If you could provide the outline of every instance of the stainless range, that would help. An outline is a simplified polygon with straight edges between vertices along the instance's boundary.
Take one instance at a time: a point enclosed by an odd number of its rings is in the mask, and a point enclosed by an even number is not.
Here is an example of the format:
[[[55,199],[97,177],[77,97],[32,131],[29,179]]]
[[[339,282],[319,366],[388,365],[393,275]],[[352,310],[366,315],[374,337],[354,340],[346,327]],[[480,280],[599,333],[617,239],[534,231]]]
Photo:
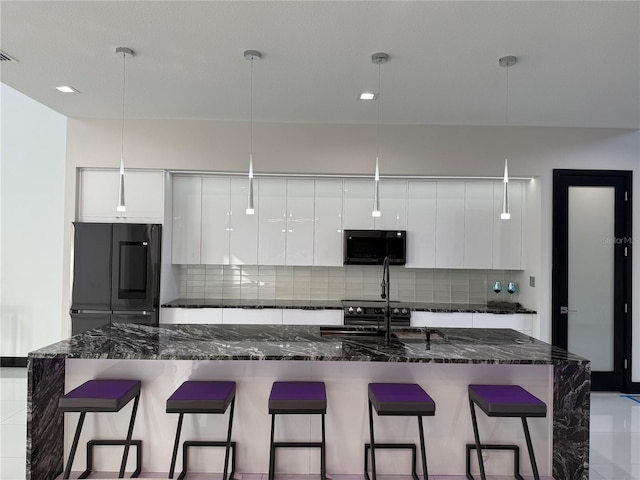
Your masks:
[[[386,302],[384,300],[374,301],[343,300],[342,302],[344,313],[344,325],[364,325],[375,326],[379,325],[384,327],[384,311]],[[410,326],[410,317],[411,315],[410,308],[398,302],[390,302],[390,321],[392,327],[397,326],[397,327]]]

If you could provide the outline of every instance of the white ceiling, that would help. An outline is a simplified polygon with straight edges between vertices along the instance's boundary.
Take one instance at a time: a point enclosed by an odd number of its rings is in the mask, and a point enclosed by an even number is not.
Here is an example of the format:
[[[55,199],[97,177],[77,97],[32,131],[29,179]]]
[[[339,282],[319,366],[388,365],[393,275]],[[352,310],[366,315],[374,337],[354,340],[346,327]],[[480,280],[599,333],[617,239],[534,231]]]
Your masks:
[[[509,125],[640,128],[640,1],[495,1],[411,1],[41,1],[0,1],[0,48],[19,63],[1,62],[1,81],[69,117],[121,117],[122,58],[115,55],[117,45],[132,48],[137,55],[127,62],[126,117],[249,120],[250,62],[243,58],[244,49],[259,49],[265,57],[254,65],[254,120],[313,123],[376,123],[376,103],[356,100],[360,91],[377,89],[378,67],[369,60],[372,53],[384,50],[392,59],[381,67],[381,123],[395,124],[505,125],[506,69],[498,66],[499,56],[516,55],[520,61],[509,69]],[[53,87],[64,84],[76,87],[81,94],[59,94]]]

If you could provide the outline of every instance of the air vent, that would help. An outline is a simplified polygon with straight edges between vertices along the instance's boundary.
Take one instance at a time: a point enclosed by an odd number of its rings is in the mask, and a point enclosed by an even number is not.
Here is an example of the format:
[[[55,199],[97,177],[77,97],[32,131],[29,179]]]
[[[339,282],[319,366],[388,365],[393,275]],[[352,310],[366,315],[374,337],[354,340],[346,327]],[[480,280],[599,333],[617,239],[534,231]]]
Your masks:
[[[17,62],[17,60],[16,60],[4,52],[0,50],[0,61]]]

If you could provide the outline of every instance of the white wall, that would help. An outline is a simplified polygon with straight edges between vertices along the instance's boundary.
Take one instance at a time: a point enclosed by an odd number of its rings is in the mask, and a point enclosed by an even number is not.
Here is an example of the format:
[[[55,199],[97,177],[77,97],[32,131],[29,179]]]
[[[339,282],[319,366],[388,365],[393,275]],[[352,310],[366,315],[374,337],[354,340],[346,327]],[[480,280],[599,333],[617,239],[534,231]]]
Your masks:
[[[63,271],[62,262],[64,248],[63,239],[65,184],[66,134],[66,118],[5,85],[0,83],[0,114],[1,118],[0,167],[0,357],[25,357],[28,352],[60,340],[63,336],[61,317]]]
[[[499,177],[502,173],[504,158],[508,156],[510,173],[514,176],[536,177],[528,193],[539,201],[529,213],[539,219],[540,231],[529,231],[527,265],[520,282],[523,296],[537,300],[540,339],[550,339],[551,269],[552,169],[557,168],[634,170],[634,192],[640,192],[638,181],[640,142],[640,131],[618,129],[444,126],[380,126],[380,148],[381,174],[464,175]],[[226,171],[242,172],[248,168],[248,123],[181,120],[129,120],[125,135],[125,159],[129,167],[179,170]],[[375,125],[334,125],[254,124],[254,166],[257,173],[293,173],[372,174],[375,160]],[[120,120],[69,119],[67,186],[65,216],[65,298],[68,298],[68,259],[70,252],[70,223],[74,217],[75,176],[77,167],[117,167],[119,162]],[[633,316],[634,336],[634,381],[640,381],[640,308],[636,307]],[[535,292],[528,289],[529,275],[536,276]],[[640,211],[640,193],[634,196],[634,211]],[[634,282],[634,297],[640,298],[640,282]],[[638,271],[639,260],[637,254],[634,258],[634,272]],[[634,225],[634,237],[639,227]]]

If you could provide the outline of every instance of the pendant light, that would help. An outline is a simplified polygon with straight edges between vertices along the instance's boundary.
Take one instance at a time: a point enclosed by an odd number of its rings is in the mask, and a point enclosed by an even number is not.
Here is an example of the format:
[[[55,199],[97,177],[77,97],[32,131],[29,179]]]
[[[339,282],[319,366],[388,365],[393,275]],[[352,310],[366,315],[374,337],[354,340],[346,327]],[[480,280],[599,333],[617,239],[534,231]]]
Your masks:
[[[505,126],[509,126],[508,110],[509,92],[509,67],[513,66],[517,61],[517,57],[513,56],[507,56],[499,58],[499,66],[506,67],[506,84],[505,107]],[[508,161],[505,157],[503,179],[503,206],[500,219],[505,220],[510,219],[509,201],[508,192]]]
[[[116,47],[116,55],[122,55],[123,62],[122,101],[122,114],[121,137],[121,154],[119,176],[119,187],[117,212],[123,213],[126,211],[124,177],[124,157],[123,153],[124,145],[124,134],[125,112],[126,73],[126,60],[127,56],[133,56],[135,52],[131,49],[126,47]]]
[[[373,217],[380,217],[381,213],[379,205],[379,140],[380,114],[381,88],[381,70],[380,66],[389,61],[389,55],[386,53],[381,52],[372,54],[371,59],[374,64],[378,65],[378,83],[377,106],[377,115],[376,138],[377,145],[376,146],[376,159],[374,181],[374,200],[372,214]]]
[[[253,180],[253,161],[252,157],[253,145],[253,68],[254,62],[259,60],[262,58],[262,54],[258,51],[254,50],[246,50],[243,55],[245,59],[251,61],[250,92],[250,144],[249,167],[248,177],[249,179],[248,205],[246,211],[246,215],[255,215],[254,203]]]

